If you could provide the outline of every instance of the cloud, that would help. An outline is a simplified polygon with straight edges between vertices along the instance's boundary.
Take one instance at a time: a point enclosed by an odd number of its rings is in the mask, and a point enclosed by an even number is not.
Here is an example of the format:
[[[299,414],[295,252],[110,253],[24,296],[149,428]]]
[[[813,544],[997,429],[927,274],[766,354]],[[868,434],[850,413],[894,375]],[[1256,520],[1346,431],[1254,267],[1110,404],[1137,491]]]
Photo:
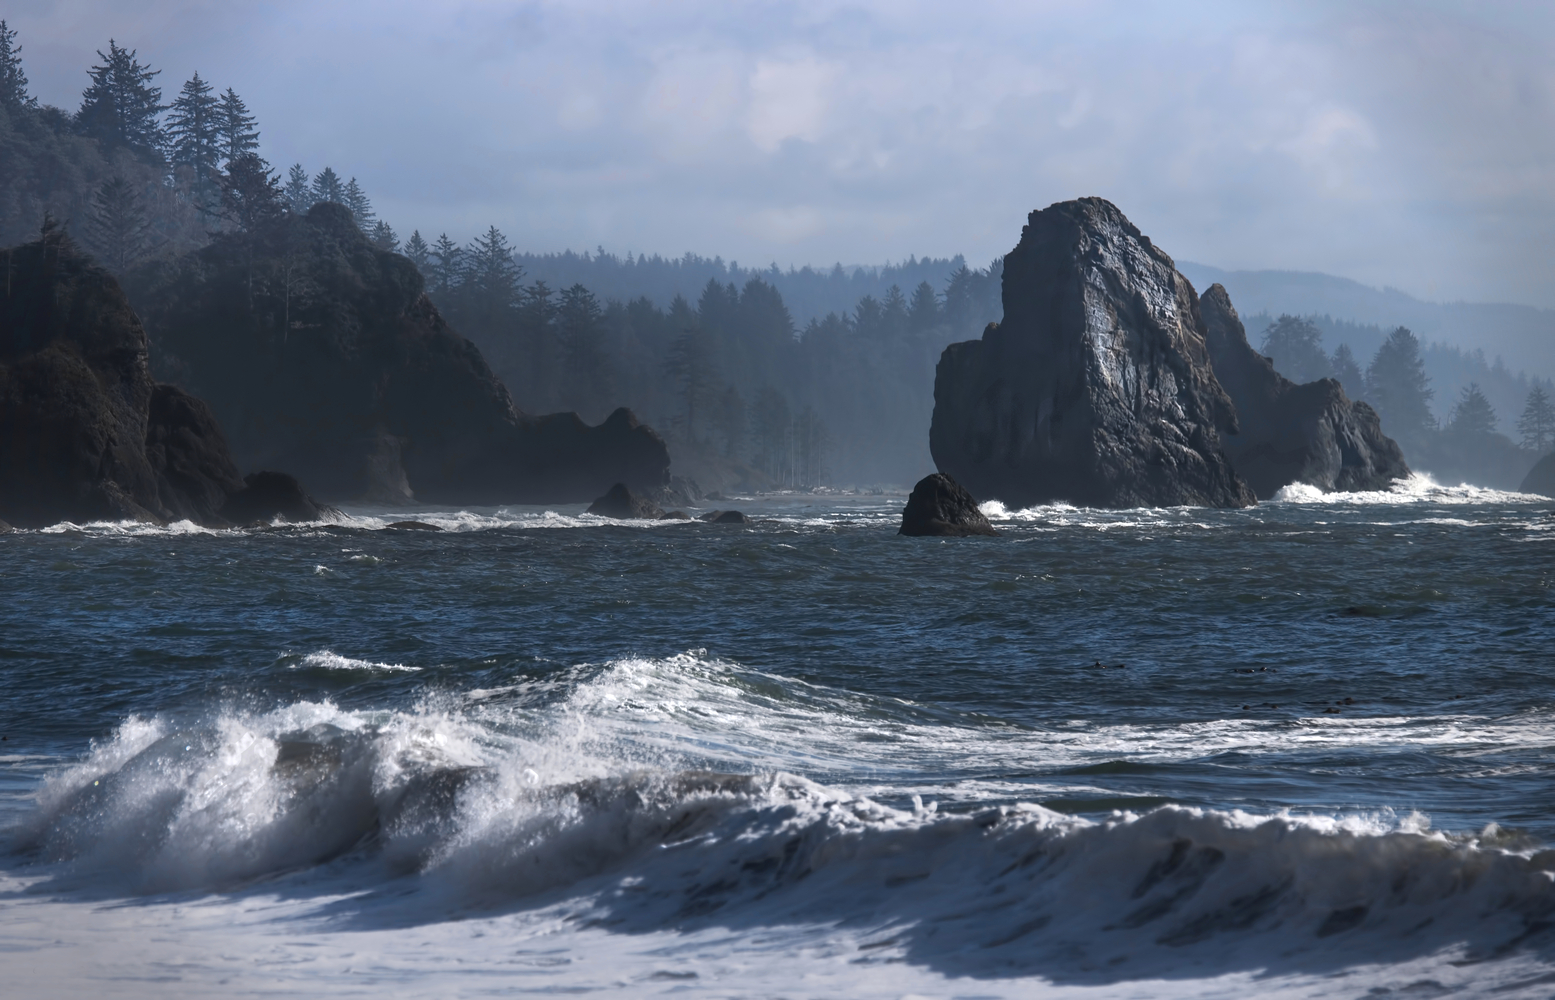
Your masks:
[[[696,3],[480,2],[231,5],[110,0],[92,5],[15,0],[6,17],[20,30],[28,72],[45,100],[73,106],[95,52],[112,35],[161,68],[169,93],[193,70],[242,94],[260,115],[266,156],[357,176],[395,227],[467,237],[494,222],[526,249],[606,248],[798,263],[862,262],[959,252],[983,261],[1012,247],[1028,210],[1089,193],[1111,198],[1171,254],[1225,267],[1320,270],[1445,298],[1501,299],[1555,306],[1547,264],[1555,216],[1555,18],[1544,6],[1507,4],[1138,2],[932,3]]]

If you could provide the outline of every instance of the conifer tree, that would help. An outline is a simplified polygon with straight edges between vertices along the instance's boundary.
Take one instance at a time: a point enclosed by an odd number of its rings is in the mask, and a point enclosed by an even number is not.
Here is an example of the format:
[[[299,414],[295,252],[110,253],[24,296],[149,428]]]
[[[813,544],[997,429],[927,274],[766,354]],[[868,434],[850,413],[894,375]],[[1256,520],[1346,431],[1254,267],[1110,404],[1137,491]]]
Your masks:
[[[229,87],[221,97],[219,110],[217,131],[221,155],[229,164],[243,155],[257,150],[259,133],[254,127],[257,121],[249,112],[241,98]]]
[[[269,164],[256,154],[248,151],[227,164],[227,174],[221,178],[222,190],[222,217],[242,231],[251,233],[261,231],[283,218],[285,210],[284,197],[277,176],[270,169]]]
[[[432,255],[432,249],[421,236],[418,229],[413,231],[411,237],[407,239],[401,252],[415,265],[424,276],[429,272]]]
[[[603,345],[603,311],[592,292],[579,282],[563,291],[557,310],[557,325],[563,349],[563,359],[572,402],[584,406],[598,399],[608,399],[614,387],[614,378]]]
[[[1262,343],[1262,353],[1269,357],[1279,372],[1295,383],[1303,384],[1332,375],[1329,359],[1321,347],[1321,332],[1314,324],[1306,320],[1286,314],[1282,315],[1264,331]]]
[[[1329,363],[1334,376],[1341,384],[1351,399],[1360,399],[1364,394],[1364,377],[1351,349],[1348,344],[1341,343],[1336,348]]]
[[[931,329],[939,323],[941,316],[941,310],[937,295],[928,281],[921,281],[914,291],[908,309],[910,326],[915,331],[920,333]]]
[[[161,90],[150,82],[160,73],[142,65],[136,60],[136,51],[120,48],[111,38],[109,54],[97,53],[103,63],[88,70],[92,83],[83,93],[83,102],[74,119],[79,131],[108,145],[122,145],[146,152],[161,153],[165,145],[165,135],[158,119],[165,106],[161,104]]]
[[[1399,327],[1381,345],[1366,372],[1366,397],[1376,408],[1383,421],[1384,431],[1404,443],[1419,444],[1436,423],[1430,411],[1430,401],[1433,395],[1421,358],[1418,339],[1407,328]]]
[[[343,192],[343,203],[351,212],[358,227],[368,233],[376,220],[376,216],[372,209],[370,201],[359,185],[355,177],[351,177]]]
[[[1524,410],[1517,424],[1522,446],[1541,454],[1555,447],[1555,405],[1542,387],[1536,384],[1530,389]]]
[[[380,219],[374,225],[369,235],[370,242],[379,249],[391,252],[399,251],[399,241],[397,235],[386,221]]]
[[[300,163],[296,163],[289,170],[284,189],[285,197],[290,211],[296,214],[305,214],[315,201],[309,182],[309,175]]]
[[[213,95],[213,88],[196,73],[183,86],[178,97],[173,101],[168,119],[168,130],[173,164],[193,167],[196,189],[202,199],[212,193],[221,153],[219,131],[219,102]]]
[[[1453,434],[1463,437],[1479,437],[1495,433],[1497,418],[1491,403],[1476,383],[1471,383],[1462,389],[1459,400],[1455,405],[1448,427]]]
[[[87,241],[106,268],[120,277],[146,253],[149,247],[149,224],[139,198],[132,185],[123,178],[116,176],[102,185],[96,193],[87,225]]]
[[[37,101],[27,92],[28,80],[22,68],[20,57],[21,47],[15,44],[16,32],[0,19],[0,104],[13,113],[22,109],[36,107]]]
[[[699,404],[710,402],[717,390],[719,379],[714,342],[710,331],[700,323],[693,322],[682,330],[672,344],[664,362],[664,369],[684,401],[686,410],[685,425],[687,440],[696,443],[696,415]]]
[[[314,202],[329,202],[344,204],[345,188],[338,175],[333,171],[332,167],[327,166],[312,180],[312,194]]]
[[[431,264],[429,276],[432,280],[432,293],[446,308],[454,290],[461,284],[463,268],[463,250],[443,232],[432,247],[433,260]]]
[[[465,253],[464,284],[477,316],[483,322],[498,322],[503,313],[517,305],[522,269],[513,261],[512,251],[505,236],[493,225],[481,236],[474,239]]]

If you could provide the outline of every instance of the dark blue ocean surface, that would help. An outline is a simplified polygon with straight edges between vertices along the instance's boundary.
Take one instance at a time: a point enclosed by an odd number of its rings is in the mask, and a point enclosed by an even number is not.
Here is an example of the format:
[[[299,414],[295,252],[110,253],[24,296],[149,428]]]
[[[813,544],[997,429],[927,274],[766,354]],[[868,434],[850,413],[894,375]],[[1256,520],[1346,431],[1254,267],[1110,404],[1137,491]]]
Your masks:
[[[1248,510],[991,510],[1000,538],[934,540],[895,535],[903,497],[775,496],[741,501],[754,526],[603,522],[570,509],[354,511],[339,523],[221,532],[102,525],[0,536],[0,731],[6,768],[0,795],[10,877],[29,894],[216,892],[321,866],[357,890],[438,868],[479,867],[508,911],[584,896],[604,907],[600,878],[654,882],[630,848],[566,847],[585,815],[636,815],[610,842],[668,844],[695,827],[706,858],[802,819],[810,831],[771,863],[743,855],[731,870],[781,872],[878,836],[1015,835],[961,875],[1008,879],[1035,855],[1010,839],[1108,837],[1133,870],[1096,930],[1143,936],[1124,950],[1139,975],[1167,975],[1198,941],[1252,944],[1254,930],[1298,926],[1319,950],[1382,921],[1379,897],[1344,902],[1344,884],[1391,885],[1438,862],[1453,885],[1497,884],[1508,927],[1477,943],[1432,909],[1452,894],[1408,899],[1444,936],[1387,953],[1402,963],[1454,945],[1549,957],[1542,923],[1555,908],[1540,852],[1555,833],[1555,502],[1418,482],[1393,493],[1338,498],[1302,493]],[[1053,940],[1050,911],[985,920],[943,950],[904,930],[878,953],[935,975],[1119,984],[1132,976]],[[614,907],[626,930],[795,923],[750,877],[678,887],[660,910]],[[808,896],[811,917],[895,928],[912,916],[893,887],[864,916]],[[704,820],[665,818],[710,796],[744,809]],[[1354,959],[1315,951],[1282,970],[1328,973]],[[547,877],[489,875],[528,850]],[[1247,859],[1321,836],[1269,870]],[[1342,839],[1350,866],[1306,879]],[[527,789],[566,789],[567,808],[535,806]],[[445,526],[441,533],[384,528],[405,515]],[[1270,960],[1247,958],[1204,973],[1242,973]],[[1033,908],[1062,881],[1025,889]],[[728,897],[697,909],[712,883]]]

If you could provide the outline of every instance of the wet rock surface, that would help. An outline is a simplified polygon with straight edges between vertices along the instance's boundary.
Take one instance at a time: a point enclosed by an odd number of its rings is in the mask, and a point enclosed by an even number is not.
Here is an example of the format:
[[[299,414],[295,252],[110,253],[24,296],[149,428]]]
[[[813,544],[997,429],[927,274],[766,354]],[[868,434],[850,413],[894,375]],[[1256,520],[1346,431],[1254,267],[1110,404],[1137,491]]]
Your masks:
[[[988,327],[981,340],[949,345],[938,364],[930,445],[935,464],[977,496],[1022,506],[1061,501],[1097,507],[1176,506],[1240,507],[1256,502],[1252,491],[1234,470],[1222,447],[1222,434],[1238,428],[1233,403],[1215,379],[1204,340],[1197,296],[1171,260],[1107,201],[1089,197],[1031,213],[1018,246],[1005,258],[1003,280],[1004,320]]]
[[[1236,405],[1238,432],[1222,435],[1224,448],[1235,469],[1260,499],[1271,499],[1281,487],[1301,482],[1328,491],[1386,490],[1391,482],[1411,474],[1398,445],[1382,433],[1378,416],[1366,402],[1349,400],[1339,382],[1330,378],[1297,385],[1276,372],[1271,361],[1251,348],[1244,327],[1223,286],[1215,283],[1200,297],[1200,310],[1215,376]]]
[[[961,537],[977,535],[990,536],[999,534],[979,508],[976,499],[951,477],[942,473],[936,473],[922,479],[915,485],[904,510],[899,534],[909,536]]]
[[[306,522],[331,519],[339,516],[339,511],[317,501],[306,492],[296,478],[284,473],[263,471],[246,476],[244,489],[234,494],[221,510],[221,515],[231,522],[239,524],[278,519],[294,522]]]
[[[736,510],[715,510],[699,515],[698,520],[714,524],[751,524],[751,519],[741,512]]]
[[[596,499],[587,510],[589,514],[623,520],[636,519],[656,520],[664,517],[666,513],[651,500],[635,493],[624,483],[617,482],[606,494]]]

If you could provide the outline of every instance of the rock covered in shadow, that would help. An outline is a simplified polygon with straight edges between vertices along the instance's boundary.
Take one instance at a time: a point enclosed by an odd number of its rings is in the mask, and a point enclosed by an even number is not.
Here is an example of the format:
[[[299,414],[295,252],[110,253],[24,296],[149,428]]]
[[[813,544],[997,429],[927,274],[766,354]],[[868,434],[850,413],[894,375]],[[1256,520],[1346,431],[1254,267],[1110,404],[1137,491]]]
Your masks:
[[[752,523],[750,518],[736,510],[715,510],[699,515],[698,520],[714,524],[737,524],[744,525]]]
[[[661,437],[622,408],[594,427],[570,412],[537,417],[520,412],[477,348],[449,326],[424,292],[422,277],[408,258],[374,247],[342,205],[320,202],[304,215],[292,214],[250,233],[225,233],[194,254],[144,265],[127,278],[130,293],[157,346],[157,372],[210,401],[241,468],[285,468],[299,475],[320,498],[449,504],[583,503],[620,481],[647,495],[668,484],[669,453]]]
[[[158,385],[150,375],[147,334],[117,281],[85,255],[60,231],[47,228],[38,241],[0,252],[0,265],[7,277],[0,306],[0,515],[23,526],[43,526],[61,521],[132,520],[154,523],[185,519],[221,527],[229,496],[246,488],[209,406],[172,385]]]
[[[1520,485],[1519,492],[1555,498],[1555,452],[1551,452],[1539,460],[1529,472]]]
[[[294,522],[307,522],[331,519],[339,515],[339,510],[318,502],[306,492],[296,478],[285,473],[262,471],[245,477],[245,488],[231,496],[221,511],[221,515],[233,523],[241,524],[278,519]]]
[[[650,500],[633,492],[625,483],[618,482],[605,494],[596,499],[587,510],[588,514],[617,519],[632,519],[653,520],[662,519],[666,513]]]
[[[402,520],[389,523],[386,527],[392,529],[421,531],[440,532],[444,529],[436,525],[421,521],[413,520]]]
[[[666,512],[660,518],[660,520],[668,520],[687,521],[692,520],[691,515],[684,511],[676,509]]]
[[[989,326],[981,340],[949,345],[937,366],[930,447],[936,465],[976,495],[1021,506],[1060,501],[1103,507],[1191,505],[1240,508],[1256,501],[1223,452],[1221,434],[1237,428],[1233,404],[1215,379],[1203,338],[1196,293],[1174,264],[1108,201],[1087,197],[1031,213],[1018,245],[1003,261],[1003,321]]]
[[[962,537],[978,535],[987,536],[998,535],[997,531],[982,513],[972,495],[951,477],[943,473],[934,473],[920,480],[911,492],[904,510],[899,534],[910,536]]]
[[[1391,482],[1411,474],[1398,445],[1382,433],[1377,413],[1366,402],[1349,400],[1340,383],[1332,378],[1304,384],[1293,383],[1275,370],[1271,361],[1250,348],[1244,327],[1223,286],[1214,283],[1199,299],[1211,361],[1217,378],[1236,405],[1238,432],[1223,436],[1224,448],[1234,467],[1260,499],[1270,499],[1281,487],[1300,482],[1328,491],[1385,491]]]

